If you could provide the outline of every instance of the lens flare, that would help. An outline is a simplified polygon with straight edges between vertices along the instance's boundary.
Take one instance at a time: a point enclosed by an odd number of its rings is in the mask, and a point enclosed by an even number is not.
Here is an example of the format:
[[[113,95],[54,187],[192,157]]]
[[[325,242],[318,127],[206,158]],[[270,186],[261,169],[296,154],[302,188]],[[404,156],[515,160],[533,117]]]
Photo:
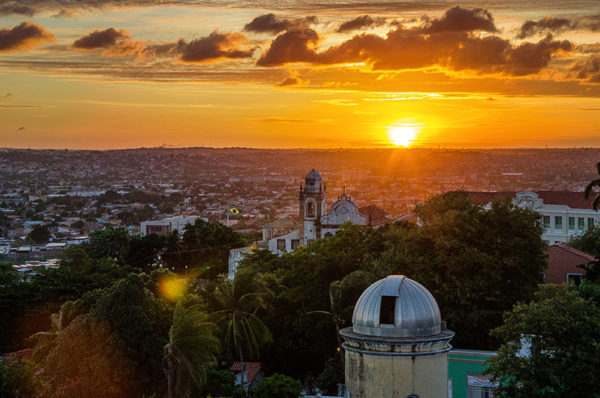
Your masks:
[[[185,293],[187,286],[187,279],[181,279],[176,276],[169,276],[161,279],[158,282],[159,291],[163,297],[170,301],[175,301],[181,297]]]

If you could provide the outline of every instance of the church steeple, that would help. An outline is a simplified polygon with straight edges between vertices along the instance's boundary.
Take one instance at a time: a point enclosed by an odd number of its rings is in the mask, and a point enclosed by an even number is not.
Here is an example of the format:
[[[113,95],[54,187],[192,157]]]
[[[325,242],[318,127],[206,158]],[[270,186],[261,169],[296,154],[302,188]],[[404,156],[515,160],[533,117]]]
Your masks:
[[[320,238],[320,219],[325,214],[326,206],[326,193],[325,184],[322,184],[322,178],[320,174],[317,170],[313,169],[306,175],[304,187],[301,186],[299,198],[300,234],[300,238],[305,245],[315,239]]]

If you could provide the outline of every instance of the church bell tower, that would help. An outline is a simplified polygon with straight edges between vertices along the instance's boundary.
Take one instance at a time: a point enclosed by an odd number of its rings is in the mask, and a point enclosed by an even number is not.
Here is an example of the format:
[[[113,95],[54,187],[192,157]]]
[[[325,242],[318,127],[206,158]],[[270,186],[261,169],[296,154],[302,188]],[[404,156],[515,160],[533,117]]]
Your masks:
[[[306,246],[316,239],[321,237],[321,226],[320,221],[322,216],[325,215],[326,205],[326,186],[322,182],[322,178],[318,171],[313,169],[306,175],[304,187],[301,184],[299,197],[300,231],[300,240]]]

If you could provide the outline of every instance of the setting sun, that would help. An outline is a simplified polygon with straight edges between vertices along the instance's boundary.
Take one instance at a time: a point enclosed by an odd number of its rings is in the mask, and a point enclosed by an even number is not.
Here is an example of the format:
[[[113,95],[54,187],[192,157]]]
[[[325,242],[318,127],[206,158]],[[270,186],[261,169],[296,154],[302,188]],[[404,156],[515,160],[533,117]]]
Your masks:
[[[394,127],[390,127],[388,131],[388,135],[391,142],[392,143],[397,146],[407,147],[411,145],[415,141],[417,137],[417,128],[413,126],[396,126]]]

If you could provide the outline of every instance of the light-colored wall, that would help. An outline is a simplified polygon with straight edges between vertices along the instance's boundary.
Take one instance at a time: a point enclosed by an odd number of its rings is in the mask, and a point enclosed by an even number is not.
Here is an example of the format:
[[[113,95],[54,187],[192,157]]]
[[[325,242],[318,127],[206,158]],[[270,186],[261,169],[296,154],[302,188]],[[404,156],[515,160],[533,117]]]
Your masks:
[[[446,353],[429,356],[414,357],[408,356],[376,356],[346,351],[346,372],[345,376],[346,386],[350,393],[350,398],[368,398],[377,397],[404,398],[411,394],[416,394],[421,398],[448,398],[448,357]]]
[[[589,226],[588,222],[588,218],[594,219],[594,225],[600,225],[600,213],[591,209],[573,209],[564,205],[542,205],[541,207],[534,209],[542,215],[550,217],[550,227],[543,230],[542,238],[551,245],[560,242],[567,243],[574,236],[579,235],[585,232]],[[555,229],[556,216],[562,217],[562,229]],[[575,229],[569,229],[569,217],[575,217]],[[578,217],[584,218],[584,228],[579,230],[578,223]]]
[[[600,225],[600,212],[590,209],[571,208],[567,205],[557,204],[545,204],[542,197],[541,199],[537,193],[525,191],[516,193],[513,203],[522,207],[528,207],[544,216],[550,217],[550,224],[549,228],[544,228],[541,238],[551,245],[561,242],[567,243],[574,236],[579,235],[585,232],[589,226],[588,219],[590,218],[594,219],[594,225]],[[575,218],[575,229],[569,229],[568,221],[570,216]],[[562,228],[558,229],[555,228],[556,217],[562,217]],[[584,229],[578,228],[578,217],[584,218]],[[483,207],[489,209],[492,204],[488,204]]]
[[[310,240],[314,240],[317,238],[316,235],[316,229],[315,222],[310,220],[306,220],[305,222],[304,220],[304,240],[303,244],[307,245],[307,240],[312,239]]]
[[[228,279],[233,281],[235,274],[236,270],[240,263],[244,258],[246,254],[250,253],[252,250],[252,246],[247,246],[249,247],[231,249],[229,252],[228,267]]]
[[[182,234],[186,224],[193,224],[197,219],[201,219],[208,222],[208,219],[197,216],[189,216],[187,217],[174,217],[166,218],[162,220],[152,221],[145,221],[140,224],[140,230],[143,235],[145,235],[147,230],[147,226],[153,225],[158,226],[165,226],[168,230],[164,233],[177,229],[181,235]]]
[[[272,253],[280,255],[284,253],[284,252],[288,252],[292,251],[292,240],[299,239],[299,230],[295,230],[285,235],[276,237],[269,240],[267,244],[269,250]],[[280,239],[285,240],[285,251],[278,250],[277,245],[277,241]]]

